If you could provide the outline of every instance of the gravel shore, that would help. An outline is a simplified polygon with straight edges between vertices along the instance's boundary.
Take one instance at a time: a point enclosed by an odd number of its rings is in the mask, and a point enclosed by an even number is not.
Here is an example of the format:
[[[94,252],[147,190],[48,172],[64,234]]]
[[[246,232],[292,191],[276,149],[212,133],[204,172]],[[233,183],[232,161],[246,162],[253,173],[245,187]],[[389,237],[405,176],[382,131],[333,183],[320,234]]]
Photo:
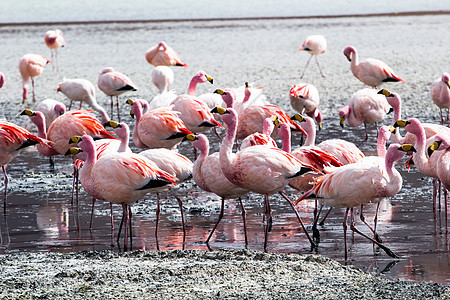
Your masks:
[[[450,299],[450,287],[429,283],[413,283],[388,280],[365,273],[355,268],[344,266],[332,260],[318,255],[272,254],[243,250],[220,250],[211,252],[196,251],[148,252],[137,251],[125,253],[102,251],[63,254],[53,253],[22,253],[0,256],[0,298],[5,299],[195,299],[265,299],[269,298],[286,299]]]

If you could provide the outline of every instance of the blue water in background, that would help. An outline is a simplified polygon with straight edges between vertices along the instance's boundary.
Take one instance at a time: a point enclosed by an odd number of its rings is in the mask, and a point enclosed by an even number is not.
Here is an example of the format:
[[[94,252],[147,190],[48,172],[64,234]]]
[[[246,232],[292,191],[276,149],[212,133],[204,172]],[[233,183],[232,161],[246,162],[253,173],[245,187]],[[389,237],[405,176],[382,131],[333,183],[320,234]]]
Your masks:
[[[273,0],[229,0],[225,1],[203,0],[171,0],[167,1],[145,0],[128,0],[124,1],[104,0],[45,0],[41,1],[31,0],[0,0],[0,23],[56,22],[122,20],[148,20],[181,19],[228,18],[271,17],[314,16],[383,13],[393,13],[417,11],[427,11],[450,10],[450,1],[434,0],[383,0],[373,1],[351,0],[342,1],[324,0]]]

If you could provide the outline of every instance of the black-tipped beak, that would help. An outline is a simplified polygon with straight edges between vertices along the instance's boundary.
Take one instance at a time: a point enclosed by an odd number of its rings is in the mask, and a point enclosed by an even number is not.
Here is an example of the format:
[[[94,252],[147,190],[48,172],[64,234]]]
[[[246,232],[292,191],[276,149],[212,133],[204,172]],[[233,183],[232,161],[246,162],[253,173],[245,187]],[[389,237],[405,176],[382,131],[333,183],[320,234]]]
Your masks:
[[[394,113],[394,109],[391,107],[387,113],[388,114],[392,113],[393,111]]]

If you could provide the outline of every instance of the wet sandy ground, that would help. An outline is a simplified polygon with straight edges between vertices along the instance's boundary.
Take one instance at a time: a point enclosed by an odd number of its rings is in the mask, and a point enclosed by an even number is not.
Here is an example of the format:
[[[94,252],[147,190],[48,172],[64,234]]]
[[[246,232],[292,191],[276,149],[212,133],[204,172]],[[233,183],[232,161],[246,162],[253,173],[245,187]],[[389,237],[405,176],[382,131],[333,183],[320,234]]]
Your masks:
[[[425,122],[438,122],[438,110],[429,99],[429,87],[432,81],[448,70],[450,59],[447,54],[450,41],[445,29],[450,17],[443,16],[356,18],[305,20],[277,20],[144,24],[70,25],[60,26],[69,45],[60,52],[60,72],[52,72],[50,66],[36,80],[36,94],[39,100],[52,98],[67,102],[62,95],[56,95],[57,84],[64,78],[85,78],[95,82],[100,71],[108,65],[129,75],[140,88],[127,96],[151,99],[156,92],[150,81],[152,67],[145,62],[144,53],[152,45],[163,39],[176,49],[190,68],[175,70],[176,79],[173,88],[180,92],[184,91],[192,75],[202,68],[214,77],[215,84],[198,86],[198,93],[210,92],[216,88],[241,85],[246,81],[255,82],[267,90],[268,99],[292,113],[287,96],[290,87],[297,82],[309,55],[296,51],[306,35],[318,33],[327,36],[329,51],[318,58],[327,76],[323,79],[312,62],[303,81],[315,84],[321,95],[321,109],[325,117],[324,130],[317,137],[317,142],[337,136],[355,142],[363,139],[363,128],[340,130],[337,112],[355,91],[364,86],[351,75],[349,64],[342,53],[346,45],[354,45],[362,58],[372,57],[385,60],[407,83],[386,84],[387,88],[399,93],[403,100],[403,117],[417,117]],[[82,231],[75,231],[73,211],[68,203],[71,183],[70,160],[57,158],[57,173],[49,172],[46,160],[33,151],[27,151],[8,166],[10,181],[7,219],[2,219],[2,252],[40,251],[59,251],[100,250],[109,248],[108,204],[98,203],[93,236],[86,230],[90,199],[83,195],[80,216]],[[442,221],[433,222],[431,207],[431,181],[414,171],[409,173],[403,172],[404,185],[400,194],[387,201],[379,228],[386,243],[404,258],[387,271],[391,278],[448,283],[449,241]],[[49,51],[43,43],[43,35],[48,28],[44,26],[20,27],[0,27],[2,46],[1,70],[7,77],[7,83],[0,91],[0,118],[32,128],[28,120],[17,116],[21,111],[21,82],[17,67],[20,57],[27,53],[40,53],[49,57]],[[185,204],[189,231],[185,248],[207,250],[203,242],[215,220],[219,207],[217,199],[198,191],[188,184],[186,188]],[[288,207],[277,197],[272,202],[277,215],[269,246],[269,252],[309,253],[307,242]],[[154,250],[154,194],[135,205],[135,247]],[[226,217],[211,247],[243,248],[239,208],[232,201],[227,207]],[[350,254],[350,263],[376,274],[386,269],[391,261],[383,252],[373,260],[372,245],[357,237]],[[321,231],[323,237],[318,253],[342,261],[342,214],[336,210],[331,216],[329,223]],[[162,250],[182,248],[179,217],[175,202],[170,200],[164,206],[160,242]],[[257,195],[244,202],[247,207],[251,235],[249,249],[262,250],[261,200]],[[361,147],[366,154],[375,154],[375,132],[371,131],[370,141]],[[108,107],[109,99],[98,91],[98,101]],[[121,113],[127,115],[126,97],[122,97]],[[180,152],[192,157],[190,148],[182,146]],[[311,207],[307,207],[302,213],[308,223]]]

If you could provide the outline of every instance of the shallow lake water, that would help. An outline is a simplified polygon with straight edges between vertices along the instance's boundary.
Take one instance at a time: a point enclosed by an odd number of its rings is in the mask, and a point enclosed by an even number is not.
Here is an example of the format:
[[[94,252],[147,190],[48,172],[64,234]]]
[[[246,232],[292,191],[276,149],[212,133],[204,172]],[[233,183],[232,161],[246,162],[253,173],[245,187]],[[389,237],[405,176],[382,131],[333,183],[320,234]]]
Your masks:
[[[72,180],[70,160],[60,157],[56,159],[56,170],[51,171],[46,158],[37,156],[34,149],[30,149],[17,158],[8,168],[10,187],[8,194],[7,215],[1,217],[1,254],[19,251],[51,251],[62,252],[109,249],[121,250],[115,243],[122,210],[118,205],[114,207],[115,239],[111,240],[110,204],[100,201],[96,201],[92,231],[89,227],[92,200],[80,187],[79,208],[71,204],[71,188]],[[425,178],[413,168],[408,172],[402,168],[403,160],[397,166],[404,179],[402,191],[394,197],[382,201],[380,207],[378,231],[385,244],[401,258],[394,259],[386,255],[383,251],[361,236],[348,233],[349,257],[347,263],[374,274],[382,274],[390,278],[412,281],[423,281],[450,284],[450,257],[448,232],[445,228],[444,208],[437,212],[436,221],[433,216],[431,179]],[[217,196],[200,190],[188,181],[173,192],[183,199],[187,234],[184,242],[179,208],[174,196],[161,194],[161,213],[158,242],[160,250],[188,249],[207,250],[222,248],[245,248],[241,209],[237,200],[225,201],[225,215],[218,227],[208,247],[204,242],[217,219],[220,209],[220,200]],[[324,226],[319,227],[321,238],[318,249],[311,251],[308,241],[287,201],[278,196],[273,196],[271,202],[273,213],[273,228],[269,235],[268,252],[299,253],[299,254],[316,253],[333,258],[344,264],[343,229],[343,210],[336,209],[331,212]],[[132,249],[157,250],[155,231],[156,195],[150,194],[133,206],[133,232]],[[247,211],[248,249],[263,251],[264,234],[262,196],[251,194],[242,200]],[[313,220],[314,200],[310,199],[298,206],[298,210],[309,231]],[[362,139],[363,130],[348,129],[341,132],[337,129],[330,129],[327,136],[340,133],[340,137],[356,133]],[[373,141],[361,147],[367,155],[374,155],[373,142],[376,133],[372,130],[369,138]],[[376,205],[369,205],[364,209],[367,220],[372,224]],[[357,227],[369,235],[369,231],[359,219],[359,214],[355,214]],[[288,187],[286,191],[292,200],[299,196]],[[181,151],[192,155],[188,144],[181,146]],[[28,170],[27,175],[22,174],[24,169]]]

